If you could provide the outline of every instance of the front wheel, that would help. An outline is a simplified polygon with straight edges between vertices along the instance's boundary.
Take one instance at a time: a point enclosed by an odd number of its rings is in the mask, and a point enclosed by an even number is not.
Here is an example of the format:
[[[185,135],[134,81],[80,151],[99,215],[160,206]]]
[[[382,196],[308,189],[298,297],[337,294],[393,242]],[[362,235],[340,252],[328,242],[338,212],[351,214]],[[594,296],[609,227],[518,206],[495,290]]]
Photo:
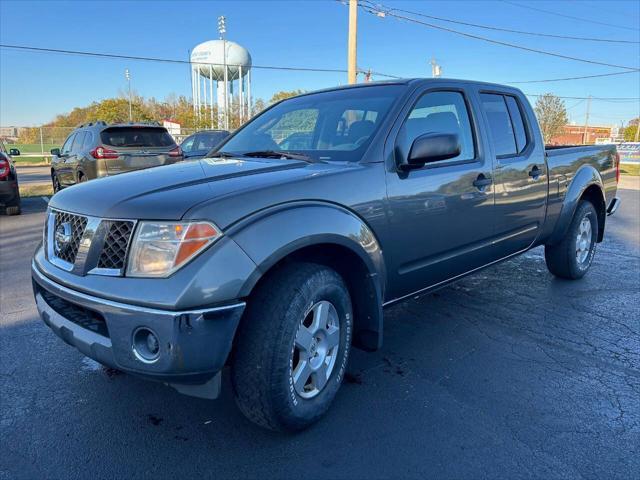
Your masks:
[[[579,203],[567,232],[562,240],[557,244],[545,246],[545,259],[549,271],[557,277],[569,279],[578,279],[584,277],[592,263],[596,248],[598,232],[598,218],[596,210],[591,202],[584,200]]]
[[[352,334],[352,308],[348,291],[341,276],[328,267],[309,263],[295,263],[284,267],[266,279],[249,300],[246,313],[238,332],[232,365],[232,381],[237,405],[247,418],[261,426],[274,430],[296,431],[307,427],[321,418],[328,409],[342,382],[349,354]]]
[[[52,173],[52,182],[53,192],[54,194],[60,191],[61,190],[61,186],[57,175],[58,174]]]

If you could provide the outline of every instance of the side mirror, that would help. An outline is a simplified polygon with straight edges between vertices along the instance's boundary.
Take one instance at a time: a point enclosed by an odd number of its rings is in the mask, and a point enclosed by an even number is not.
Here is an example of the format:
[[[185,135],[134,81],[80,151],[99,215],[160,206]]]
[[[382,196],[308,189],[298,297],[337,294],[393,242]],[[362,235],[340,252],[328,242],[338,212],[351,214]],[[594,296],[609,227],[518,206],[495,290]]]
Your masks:
[[[10,156],[18,156],[20,155],[20,151],[19,150],[15,148],[11,148],[9,151]]]
[[[59,148],[55,148],[50,150],[51,155],[58,157],[60,156],[60,150]]]
[[[420,136],[415,139],[409,152],[407,161],[400,167],[406,169],[419,168],[428,163],[453,158],[460,154],[461,149],[458,135],[453,133],[428,133]]]

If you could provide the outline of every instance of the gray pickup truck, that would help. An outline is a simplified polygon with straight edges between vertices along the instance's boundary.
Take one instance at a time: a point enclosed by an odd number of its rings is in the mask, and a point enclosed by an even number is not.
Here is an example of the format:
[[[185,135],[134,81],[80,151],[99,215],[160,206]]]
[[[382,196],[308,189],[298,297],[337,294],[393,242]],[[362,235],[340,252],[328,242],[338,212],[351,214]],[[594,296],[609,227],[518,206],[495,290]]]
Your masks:
[[[186,394],[207,398],[218,396],[222,369],[227,365],[238,407],[254,423],[276,430],[300,430],[325,414],[343,381],[351,346],[371,351],[382,347],[383,308],[413,295],[437,289],[468,274],[544,244],[548,268],[556,277],[580,279],[591,266],[597,243],[603,240],[606,218],[616,210],[619,163],[614,145],[545,149],[533,111],[521,91],[500,85],[440,79],[418,79],[336,88],[284,100],[255,117],[202,160],[159,167],[78,185],[55,194],[49,204],[42,243],[32,262],[33,291],[41,318],[61,339],[102,364],[169,385]]]

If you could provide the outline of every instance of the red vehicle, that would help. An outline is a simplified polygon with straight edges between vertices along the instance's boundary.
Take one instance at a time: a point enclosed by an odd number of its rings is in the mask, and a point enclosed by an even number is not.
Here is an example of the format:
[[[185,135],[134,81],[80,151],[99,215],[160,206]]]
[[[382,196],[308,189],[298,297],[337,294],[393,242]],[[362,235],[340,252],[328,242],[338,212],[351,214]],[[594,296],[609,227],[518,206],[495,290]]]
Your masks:
[[[16,215],[20,214],[21,208],[21,201],[19,191],[17,174],[11,155],[15,156],[20,155],[19,149],[10,149],[9,154],[6,149],[4,143],[0,142],[0,206],[7,215]]]

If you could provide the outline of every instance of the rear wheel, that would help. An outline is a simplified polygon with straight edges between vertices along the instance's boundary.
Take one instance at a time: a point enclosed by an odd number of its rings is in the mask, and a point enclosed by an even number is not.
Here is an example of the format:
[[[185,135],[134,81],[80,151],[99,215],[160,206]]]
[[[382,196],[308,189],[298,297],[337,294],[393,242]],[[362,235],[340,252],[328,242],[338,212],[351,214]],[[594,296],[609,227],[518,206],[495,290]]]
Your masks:
[[[282,268],[266,280],[249,300],[247,310],[239,330],[232,365],[232,381],[237,405],[247,418],[261,426],[274,430],[289,431],[300,430],[319,420],[328,409],[341,384],[349,355],[352,331],[352,309],[348,291],[340,275],[325,266],[307,263],[295,263]]]
[[[584,277],[592,263],[596,248],[598,231],[598,218],[596,210],[591,202],[584,200],[579,203],[567,232],[562,240],[557,244],[545,246],[545,259],[549,271],[557,277],[569,279],[578,279]]]

